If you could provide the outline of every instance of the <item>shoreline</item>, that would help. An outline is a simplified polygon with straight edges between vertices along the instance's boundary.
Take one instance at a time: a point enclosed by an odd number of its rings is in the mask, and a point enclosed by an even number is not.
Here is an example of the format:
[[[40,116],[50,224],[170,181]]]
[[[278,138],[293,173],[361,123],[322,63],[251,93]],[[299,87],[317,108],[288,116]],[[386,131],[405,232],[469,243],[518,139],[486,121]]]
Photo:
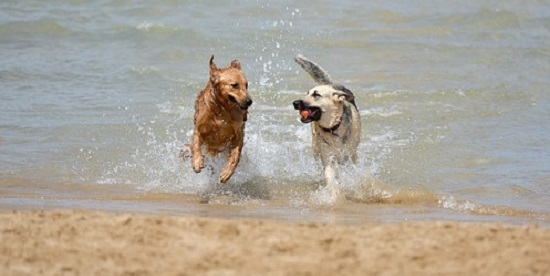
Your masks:
[[[496,223],[481,223],[442,221],[383,223],[374,222],[357,225],[339,225],[311,222],[302,223],[286,222],[263,219],[231,219],[184,216],[61,209],[42,211],[0,211],[0,242],[0,275],[110,274],[171,274],[193,275],[202,274],[246,275],[255,274],[279,275],[283,274],[348,275],[384,274],[389,275],[463,274],[504,275],[547,275],[550,271],[550,230],[535,225],[513,226]]]

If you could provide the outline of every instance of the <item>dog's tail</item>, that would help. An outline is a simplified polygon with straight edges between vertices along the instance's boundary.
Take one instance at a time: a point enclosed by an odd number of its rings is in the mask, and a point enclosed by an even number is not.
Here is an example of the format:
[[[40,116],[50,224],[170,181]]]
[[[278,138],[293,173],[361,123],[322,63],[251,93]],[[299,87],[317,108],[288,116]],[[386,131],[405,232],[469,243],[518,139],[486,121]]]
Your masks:
[[[323,85],[328,84],[332,84],[333,82],[329,74],[322,68],[319,65],[312,61],[308,59],[304,56],[300,54],[298,54],[294,59],[306,72],[310,74],[310,75],[314,80],[316,82]]]

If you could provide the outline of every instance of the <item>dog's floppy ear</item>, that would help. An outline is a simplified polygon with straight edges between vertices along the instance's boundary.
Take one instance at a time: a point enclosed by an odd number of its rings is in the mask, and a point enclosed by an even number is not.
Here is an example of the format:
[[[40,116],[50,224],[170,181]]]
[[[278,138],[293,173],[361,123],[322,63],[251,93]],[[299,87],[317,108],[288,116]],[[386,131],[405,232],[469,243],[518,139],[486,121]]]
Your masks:
[[[235,68],[241,70],[241,65],[239,61],[237,60],[233,60],[230,65],[231,68]]]
[[[353,100],[353,95],[350,95],[346,93],[339,91],[333,91],[332,95],[332,99],[337,102],[343,101],[345,100],[349,101]]]
[[[335,91],[333,91],[333,98],[338,101],[345,100],[354,104],[354,96],[352,92],[348,89],[342,85],[338,84],[334,84],[336,85],[332,85],[332,86]]]
[[[210,81],[213,83],[217,83],[219,80],[219,70],[216,65],[213,61],[214,59],[214,55],[212,55],[209,63],[210,71]]]

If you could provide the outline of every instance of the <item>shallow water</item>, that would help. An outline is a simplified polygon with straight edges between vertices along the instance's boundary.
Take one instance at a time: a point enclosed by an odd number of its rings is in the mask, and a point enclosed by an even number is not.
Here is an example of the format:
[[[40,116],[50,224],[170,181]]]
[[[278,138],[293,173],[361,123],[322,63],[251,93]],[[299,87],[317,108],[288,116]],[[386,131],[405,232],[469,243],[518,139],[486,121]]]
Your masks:
[[[229,4],[222,1],[104,1],[3,1],[0,5],[0,187],[0,209],[53,208],[66,207],[230,217],[261,217],[295,221],[313,220],[355,223],[367,220],[389,221],[435,219],[548,224],[550,213],[550,141],[549,134],[550,6],[543,1],[414,1],[372,1],[366,4],[352,1],[247,1]],[[254,103],[249,112],[243,158],[236,174],[225,188],[215,184],[217,178],[207,173],[195,174],[188,163],[180,163],[176,153],[191,140],[194,99],[207,81],[209,56],[213,54],[219,67],[227,66],[232,59],[239,59],[248,78]],[[340,182],[341,195],[334,202],[321,188],[321,166],[312,157],[309,126],[300,123],[291,103],[315,84],[292,60],[299,52],[320,63],[337,80],[353,91],[362,116],[363,129],[359,165],[347,168]],[[224,162],[211,160],[216,168]]]

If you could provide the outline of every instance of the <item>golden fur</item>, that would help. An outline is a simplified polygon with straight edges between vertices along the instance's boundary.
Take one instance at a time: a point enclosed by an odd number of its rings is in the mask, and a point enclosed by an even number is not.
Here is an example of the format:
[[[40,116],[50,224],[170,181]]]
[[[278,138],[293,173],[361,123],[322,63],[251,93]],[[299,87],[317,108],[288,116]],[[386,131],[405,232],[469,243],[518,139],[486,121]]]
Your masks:
[[[205,167],[202,151],[203,146],[208,154],[212,156],[225,152],[229,158],[219,177],[220,183],[226,183],[234,173],[239,162],[244,140],[244,131],[248,113],[248,107],[253,103],[248,93],[248,83],[238,60],[233,60],[228,68],[219,69],[213,62],[214,56],[212,56],[209,63],[210,73],[207,85],[199,94],[195,104],[194,127],[192,150],[192,166],[195,172],[199,173]]]

